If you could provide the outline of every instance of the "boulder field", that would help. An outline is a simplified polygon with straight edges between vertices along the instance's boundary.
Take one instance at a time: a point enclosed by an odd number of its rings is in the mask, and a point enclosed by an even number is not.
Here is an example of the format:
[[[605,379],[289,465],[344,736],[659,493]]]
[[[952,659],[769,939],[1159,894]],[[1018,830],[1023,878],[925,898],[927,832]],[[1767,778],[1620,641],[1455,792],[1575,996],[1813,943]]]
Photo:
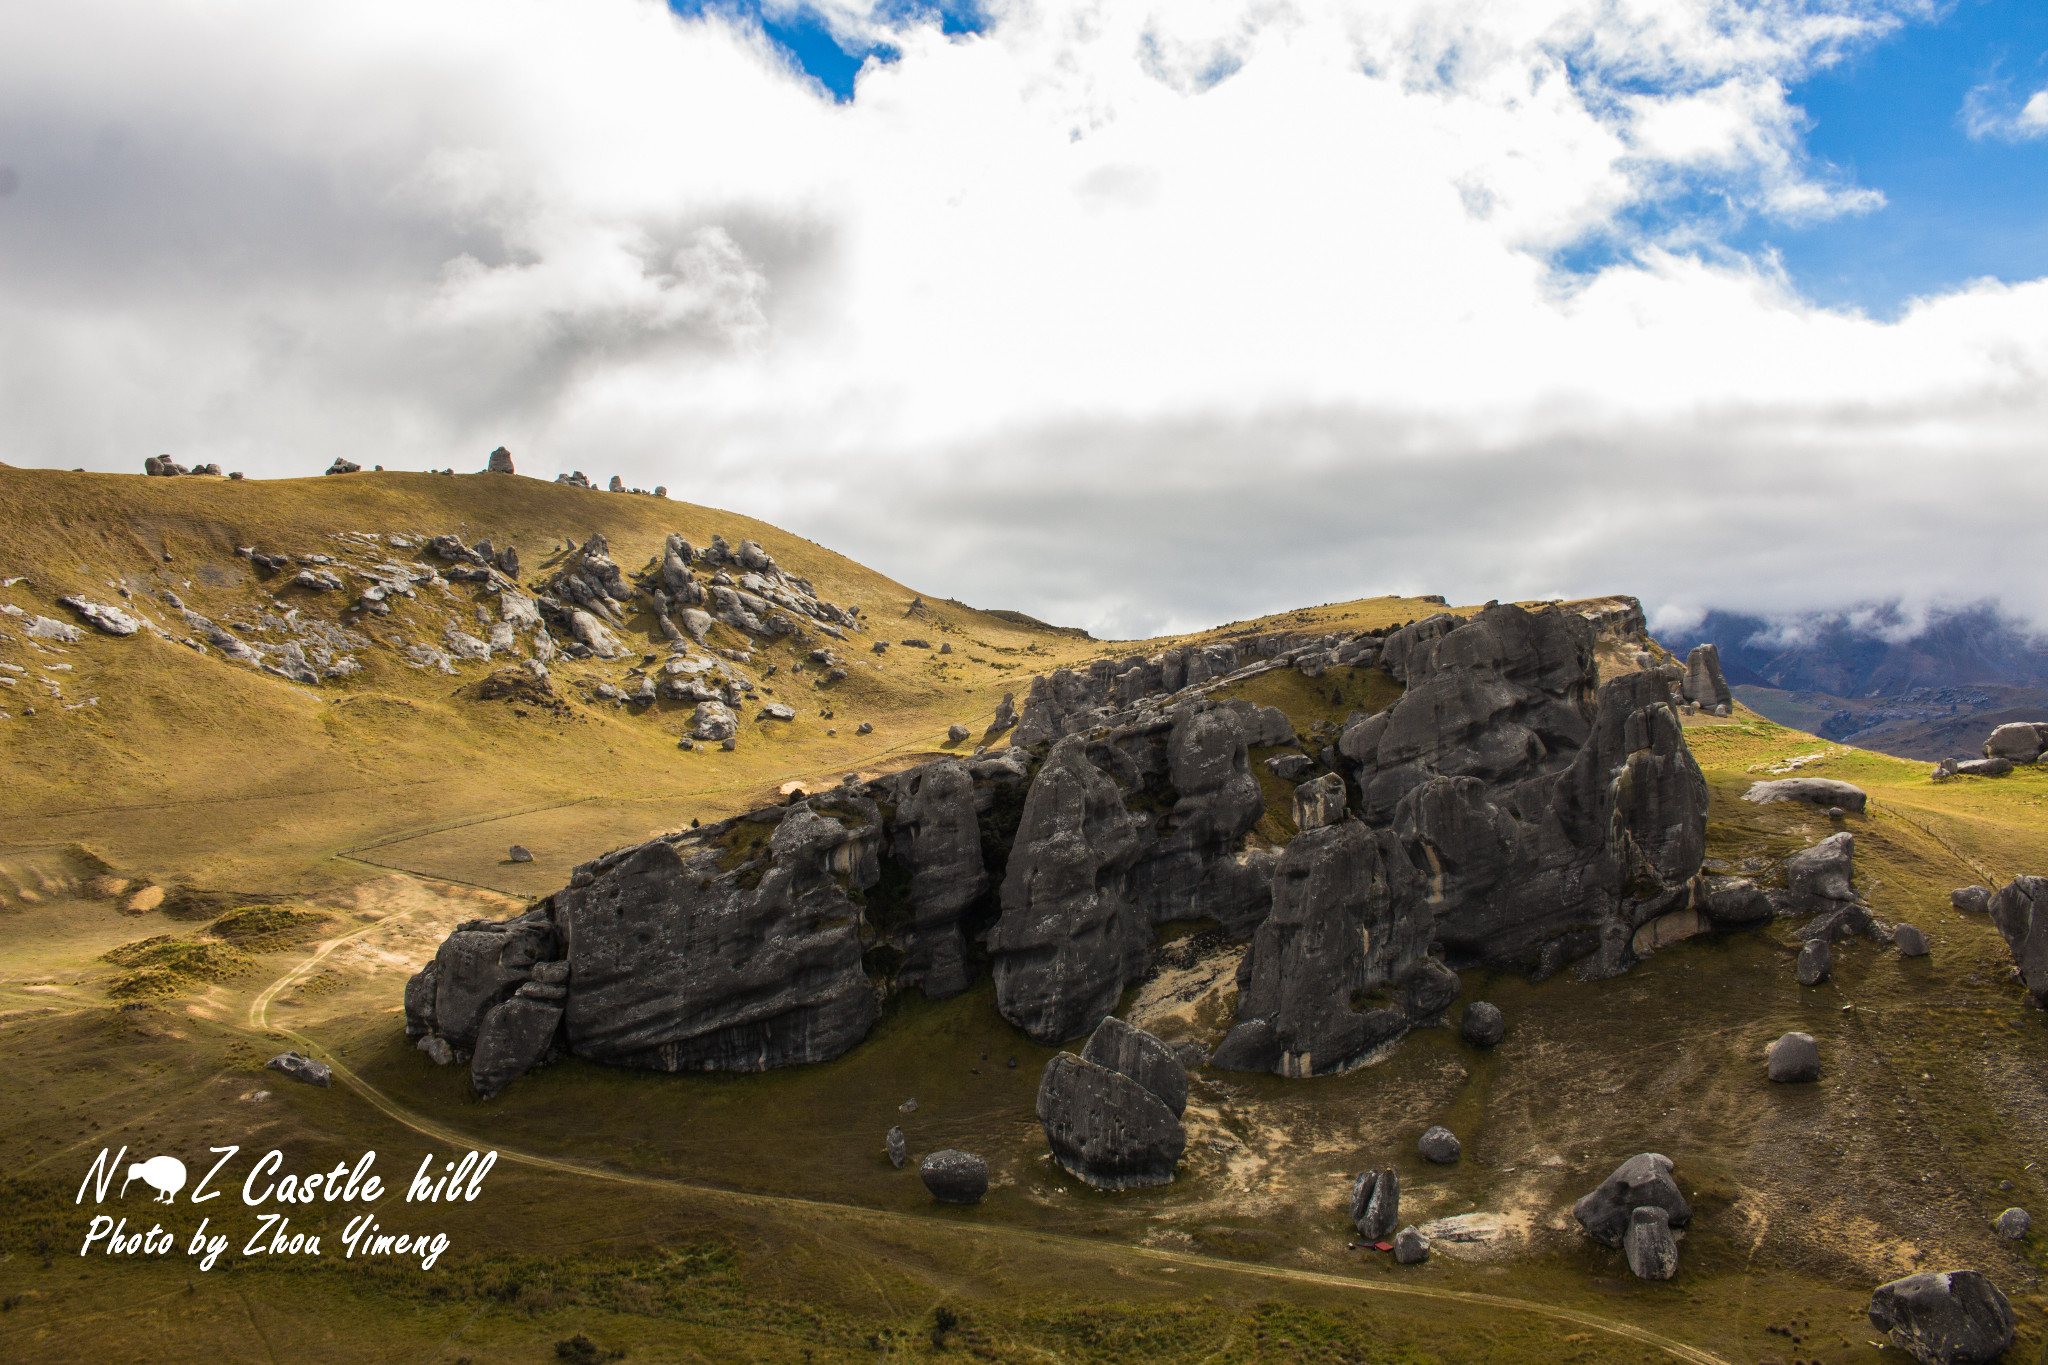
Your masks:
[[[1594,623],[1569,609],[1494,606],[1468,619],[1444,613],[1390,632],[1349,637],[1274,637],[1200,646],[1035,678],[1007,747],[966,759],[953,756],[603,855],[517,918],[461,925],[406,988],[407,1029],[431,1053],[469,1054],[477,1089],[491,1094],[553,1051],[658,1070],[749,1070],[831,1059],[861,1041],[891,989],[958,994],[986,960],[1003,1017],[1049,1045],[1091,1034],[1151,967],[1156,926],[1207,919],[1248,948],[1238,974],[1238,1016],[1211,1064],[1297,1077],[1356,1067],[1416,1025],[1442,1023],[1465,966],[1608,977],[1676,937],[1767,917],[1770,909],[1701,876],[1708,792],[1679,725],[1675,667],[1597,678]],[[1381,669],[1401,695],[1373,714],[1354,712],[1315,756],[1282,711],[1213,694],[1268,669],[1292,667],[1315,679],[1331,668]],[[1254,835],[1268,809],[1251,752],[1299,746],[1292,839]],[[586,552],[576,572],[607,577]]]

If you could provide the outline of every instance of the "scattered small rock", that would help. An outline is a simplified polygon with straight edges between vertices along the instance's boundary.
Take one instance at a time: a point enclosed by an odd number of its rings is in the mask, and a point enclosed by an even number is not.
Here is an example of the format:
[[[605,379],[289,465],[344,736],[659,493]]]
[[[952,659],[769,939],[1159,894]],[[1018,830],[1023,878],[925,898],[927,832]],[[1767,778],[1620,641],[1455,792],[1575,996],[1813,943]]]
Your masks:
[[[1402,1229],[1394,1238],[1394,1257],[1398,1264],[1418,1264],[1428,1259],[1430,1252],[1430,1241],[1415,1226],[1411,1225]]]
[[[947,736],[949,742],[956,743],[963,742],[970,738],[971,732],[966,725],[955,723],[948,727]]]
[[[1454,1164],[1460,1159],[1462,1149],[1458,1138],[1448,1129],[1440,1125],[1435,1125],[1426,1130],[1418,1141],[1418,1149],[1423,1157],[1433,1163],[1445,1165]]]
[[[1788,1032],[1773,1042],[1767,1050],[1768,1077],[1774,1083],[1803,1083],[1817,1080],[1820,1072],[1820,1057],[1817,1042],[1812,1035],[1802,1032]]]
[[[517,863],[528,863],[533,861],[533,856],[530,851],[523,846],[514,844],[510,847],[508,856],[511,861]]]
[[[445,1066],[454,1062],[455,1058],[453,1050],[445,1040],[438,1035],[430,1034],[419,1039],[417,1049],[426,1055],[436,1066]]]
[[[1995,1226],[2000,1236],[2008,1240],[2019,1240],[2027,1235],[2031,1227],[2031,1217],[2023,1208],[2011,1207],[2002,1212],[1995,1221]]]
[[[1924,933],[1915,926],[1907,923],[1900,923],[1894,930],[1893,941],[1902,957],[1923,957],[1929,955],[1930,947]]]

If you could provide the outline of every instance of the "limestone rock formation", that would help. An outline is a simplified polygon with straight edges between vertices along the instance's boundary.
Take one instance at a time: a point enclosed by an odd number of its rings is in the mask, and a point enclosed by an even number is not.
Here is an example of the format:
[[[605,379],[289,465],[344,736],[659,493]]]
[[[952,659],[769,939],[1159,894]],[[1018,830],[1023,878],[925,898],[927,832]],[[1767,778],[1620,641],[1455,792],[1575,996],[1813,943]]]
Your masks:
[[[1820,1056],[1817,1042],[1812,1035],[1801,1032],[1788,1032],[1773,1042],[1767,1050],[1767,1070],[1770,1081],[1781,1083],[1803,1083],[1817,1080],[1820,1073]]]
[[[886,803],[895,806],[891,858],[907,872],[906,903],[890,912],[903,917],[900,926],[885,918],[878,897],[870,897],[870,918],[904,956],[894,976],[898,987],[917,985],[932,999],[958,994],[969,986],[968,947],[961,917],[981,898],[989,883],[981,846],[975,778],[959,759],[947,758],[906,771],[889,781]]]
[[[479,1095],[489,1099],[541,1061],[554,1041],[563,1016],[559,996],[538,999],[527,994],[531,984],[522,985],[513,997],[489,1011],[480,1028],[471,1061],[472,1084]],[[551,991],[560,991],[561,987],[547,987]]]
[[[976,1204],[983,1198],[989,1186],[989,1169],[986,1161],[979,1156],[955,1149],[947,1149],[928,1154],[920,1165],[920,1176],[928,1191],[941,1202],[961,1204]]]
[[[1987,907],[1992,921],[2005,941],[2027,990],[2037,1002],[2048,1000],[2048,878],[2023,874],[1989,897]]]
[[[1672,1175],[1673,1162],[1659,1153],[1642,1153],[1628,1159],[1594,1190],[1577,1201],[1572,1212],[1589,1236],[1605,1245],[1621,1249],[1635,1210],[1645,1207],[1656,1207],[1668,1215],[1668,1226],[1682,1226],[1690,1220],[1691,1210]]]
[[[1969,886],[1951,891],[1951,903],[1953,908],[1968,913],[1984,913],[1988,911],[1993,892],[1989,888],[1978,886]]]
[[[495,473],[511,474],[515,472],[512,456],[505,447],[501,446],[494,449],[489,455],[486,472]]]
[[[1076,736],[1054,746],[1029,789],[1001,891],[1002,914],[985,939],[993,955],[998,1008],[1004,1017],[1041,1043],[1052,1044],[1088,1031],[1112,1012],[1124,987],[1143,973],[1149,956],[1151,931],[1123,882],[1140,849],[1135,824],[1117,783],[1089,761],[1085,742]]]
[[[1170,1182],[1187,1140],[1177,1112],[1141,1079],[1146,1067],[1138,1067],[1140,1075],[1129,1075],[1092,1058],[1060,1053],[1049,1061],[1042,1075],[1036,1109],[1055,1159],[1065,1169],[1093,1187],[1112,1190],[1161,1185]],[[1091,1038],[1090,1054],[1117,1056],[1117,1048],[1098,1049]],[[1158,1042],[1142,1034],[1170,1064],[1178,1065]],[[1185,1074],[1179,1080],[1184,1105]],[[1104,1026],[1122,1022],[1106,1018]]]
[[[1415,1226],[1411,1225],[1402,1229],[1394,1238],[1394,1255],[1398,1264],[1418,1264],[1428,1259],[1431,1248],[1430,1241]]]
[[[1723,676],[1717,647],[1710,643],[1703,643],[1690,650],[1680,691],[1684,700],[1698,705],[1701,709],[1720,715],[1728,715],[1732,709],[1732,694]]]
[[[1873,1292],[1867,1315],[1873,1327],[1924,1365],[1978,1365],[1998,1359],[2012,1344],[2017,1322],[2007,1297],[1979,1271],[1921,1272],[1881,1285]]]
[[[2031,1229],[2031,1216],[2023,1208],[2011,1207],[2003,1211],[1995,1221],[1994,1225],[1999,1236],[2010,1241],[2017,1241],[2023,1239]]]
[[[332,1083],[331,1068],[326,1064],[305,1056],[295,1051],[288,1051],[270,1059],[265,1065],[267,1069],[275,1070],[295,1080],[322,1088],[330,1088]]]
[[[131,636],[141,629],[142,622],[118,608],[76,596],[67,596],[59,599],[61,604],[70,607],[102,633],[120,637]]]

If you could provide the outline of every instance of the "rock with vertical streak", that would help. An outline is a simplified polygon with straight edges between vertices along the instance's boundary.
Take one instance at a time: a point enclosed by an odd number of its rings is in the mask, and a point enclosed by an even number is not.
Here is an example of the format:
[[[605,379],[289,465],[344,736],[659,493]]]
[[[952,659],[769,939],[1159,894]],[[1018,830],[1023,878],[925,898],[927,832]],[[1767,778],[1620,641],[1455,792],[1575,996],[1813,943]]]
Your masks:
[[[1671,1215],[1665,1208],[1652,1205],[1639,1207],[1631,1211],[1623,1249],[1630,1272],[1640,1279],[1654,1281],[1670,1280],[1676,1274],[1679,1258],[1678,1247],[1671,1231]]]
[[[1354,1178],[1349,1201],[1349,1215],[1361,1237],[1370,1242],[1384,1241],[1393,1233],[1399,1222],[1400,1188],[1398,1173],[1392,1168],[1362,1171]]]

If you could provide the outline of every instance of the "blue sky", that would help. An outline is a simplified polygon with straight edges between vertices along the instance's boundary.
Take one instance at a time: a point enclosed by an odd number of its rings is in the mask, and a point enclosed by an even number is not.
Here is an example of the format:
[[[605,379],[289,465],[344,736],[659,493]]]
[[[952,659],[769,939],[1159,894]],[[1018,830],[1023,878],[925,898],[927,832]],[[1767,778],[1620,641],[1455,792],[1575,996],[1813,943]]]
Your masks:
[[[1730,248],[1754,255],[1776,254],[1796,286],[1812,301],[1890,319],[1915,297],[1951,290],[1986,276],[2010,283],[2048,276],[2048,136],[2045,128],[2030,139],[1971,130],[1970,109],[2011,114],[2048,83],[2048,4],[2037,0],[1944,0],[1932,21],[1913,22],[1793,87],[1788,96],[1810,118],[1807,149],[1816,164],[1834,167],[1839,180],[1883,193],[1884,206],[1812,225],[1730,214],[1722,188],[1708,182],[1628,216],[1629,227],[1688,236],[1705,228]],[[708,9],[752,17],[791,60],[841,103],[854,98],[857,74],[867,57],[893,61],[897,52],[887,44],[837,38],[816,9],[721,0],[672,0],[672,8],[689,15]],[[939,13],[947,33],[979,31],[985,20],[971,0],[938,5],[902,4],[900,15]],[[1572,272],[1599,269],[1628,249],[1603,237],[1559,252],[1556,263]]]

